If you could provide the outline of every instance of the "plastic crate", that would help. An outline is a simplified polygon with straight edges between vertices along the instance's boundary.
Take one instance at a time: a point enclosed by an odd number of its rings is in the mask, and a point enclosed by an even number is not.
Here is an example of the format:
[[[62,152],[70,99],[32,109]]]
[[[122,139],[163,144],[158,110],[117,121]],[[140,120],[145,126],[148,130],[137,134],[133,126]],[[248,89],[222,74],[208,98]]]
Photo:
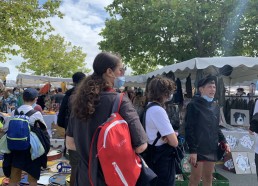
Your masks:
[[[229,186],[229,180],[220,174],[218,173],[213,173],[213,175],[215,179],[214,181],[213,179],[213,184],[211,185],[216,186]]]
[[[189,173],[188,175],[184,174],[181,176],[183,176],[183,180],[177,180],[176,178],[176,184],[174,185],[179,186],[188,186],[189,181],[188,177]]]

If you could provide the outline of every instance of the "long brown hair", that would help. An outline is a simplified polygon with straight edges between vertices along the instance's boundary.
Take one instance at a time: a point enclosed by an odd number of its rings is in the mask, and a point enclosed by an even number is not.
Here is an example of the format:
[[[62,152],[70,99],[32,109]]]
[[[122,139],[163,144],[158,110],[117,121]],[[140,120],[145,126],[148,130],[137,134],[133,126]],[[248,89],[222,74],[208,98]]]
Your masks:
[[[112,86],[109,83],[104,80],[102,76],[106,71],[109,68],[113,70],[118,66],[121,61],[121,59],[117,56],[113,54],[106,52],[100,52],[95,58],[93,63],[93,67],[94,73],[86,78],[76,87],[75,92],[71,99],[72,107],[72,112],[74,116],[78,118],[83,120],[87,120],[95,111],[95,107],[98,105],[100,92],[105,91],[108,87]]]

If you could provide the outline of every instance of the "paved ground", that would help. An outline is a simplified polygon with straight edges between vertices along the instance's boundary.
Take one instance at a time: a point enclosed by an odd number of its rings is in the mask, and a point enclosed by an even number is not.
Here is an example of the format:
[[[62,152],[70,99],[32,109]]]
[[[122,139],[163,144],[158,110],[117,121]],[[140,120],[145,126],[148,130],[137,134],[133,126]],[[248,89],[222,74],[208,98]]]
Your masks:
[[[241,174],[235,174],[228,171],[222,169],[222,165],[216,165],[216,171],[228,179],[229,181],[230,186],[258,186],[257,176],[253,174],[245,174],[239,175]]]

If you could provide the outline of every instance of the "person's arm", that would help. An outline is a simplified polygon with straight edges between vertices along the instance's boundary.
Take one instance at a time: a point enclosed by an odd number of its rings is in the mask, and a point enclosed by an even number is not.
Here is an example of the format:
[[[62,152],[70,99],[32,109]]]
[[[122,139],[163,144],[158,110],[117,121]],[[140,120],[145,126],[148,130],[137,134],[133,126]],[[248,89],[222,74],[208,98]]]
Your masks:
[[[68,106],[69,96],[67,95],[65,95],[62,102],[60,107],[59,110],[57,121],[58,126],[62,127],[63,128],[67,127],[65,125],[65,121],[68,108]]]
[[[69,150],[74,150],[75,152],[76,148],[74,141],[74,138],[69,136],[66,136],[66,148]]]
[[[166,136],[167,140],[167,142],[170,146],[177,147],[178,145],[178,141],[176,133],[171,133],[173,134],[170,134]]]
[[[75,141],[74,143],[74,139],[73,135],[74,137],[73,130],[74,124],[71,124],[75,122],[72,122],[73,118],[71,117],[70,116],[68,123],[68,125],[66,131],[66,148],[70,150],[76,150]]]
[[[120,114],[128,124],[129,129],[130,131],[132,143],[132,145],[136,152],[139,153],[143,152],[147,147],[147,140],[148,142],[147,136],[140,121],[139,117],[131,102],[127,96],[123,96],[123,98],[119,112]]]
[[[189,103],[187,106],[185,118],[185,132],[186,142],[188,145],[190,154],[193,153],[197,153],[197,138],[195,133],[195,129],[197,125],[198,120],[198,116],[193,105],[194,104]]]
[[[227,142],[225,138],[223,133],[222,132],[220,128],[219,129],[219,134],[218,132],[219,138],[219,142],[224,144],[224,146],[226,153],[229,153],[231,151],[230,148],[230,147]]]
[[[145,143],[141,145],[140,146],[135,148],[135,152],[137,153],[141,153],[146,150],[147,146],[147,143]]]
[[[149,109],[148,110],[146,117],[148,117],[148,120],[152,121],[152,122],[155,126],[155,127],[158,131],[162,137],[162,139],[163,141],[171,146],[176,147],[178,146],[178,142],[176,134],[171,124],[167,113],[164,108],[163,108],[159,106],[155,106]]]

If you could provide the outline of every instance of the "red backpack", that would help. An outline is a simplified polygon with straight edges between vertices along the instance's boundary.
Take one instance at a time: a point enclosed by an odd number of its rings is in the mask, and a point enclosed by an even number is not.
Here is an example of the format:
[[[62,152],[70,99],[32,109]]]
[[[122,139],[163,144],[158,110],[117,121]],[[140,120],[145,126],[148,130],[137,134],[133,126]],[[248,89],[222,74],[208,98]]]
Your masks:
[[[131,142],[131,138],[129,128],[127,122],[120,116],[119,111],[123,96],[123,94],[118,94],[116,98],[113,106],[112,113],[105,123],[98,127],[92,139],[91,146],[91,152],[92,150],[95,138],[98,136],[97,143],[97,156],[99,160],[105,180],[105,183],[109,186],[135,186],[138,179],[140,175],[141,169],[141,161],[139,157],[135,152],[132,146]],[[91,171],[89,171],[89,176],[90,182],[92,186],[94,185],[91,178]],[[89,167],[91,167],[92,152],[90,153]]]

